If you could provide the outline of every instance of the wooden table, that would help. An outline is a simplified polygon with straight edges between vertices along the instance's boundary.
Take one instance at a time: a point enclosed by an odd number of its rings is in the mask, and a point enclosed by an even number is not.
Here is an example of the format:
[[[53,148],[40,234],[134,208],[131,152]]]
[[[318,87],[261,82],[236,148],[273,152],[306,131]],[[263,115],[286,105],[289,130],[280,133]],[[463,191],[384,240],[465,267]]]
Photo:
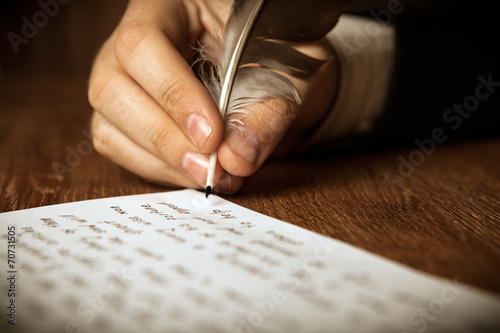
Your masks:
[[[426,272],[467,283],[500,294],[500,137],[482,140],[441,145],[406,177],[401,178],[395,183],[387,180],[387,172],[398,175],[399,157],[408,158],[416,148],[410,147],[399,150],[361,152],[321,158],[271,161],[255,174],[239,194],[224,197],[235,203],[264,214],[346,242]],[[100,156],[92,148],[88,137],[90,109],[86,97],[86,78],[58,79],[21,79],[2,82],[0,86],[0,212],[74,201],[171,190],[144,181]]]

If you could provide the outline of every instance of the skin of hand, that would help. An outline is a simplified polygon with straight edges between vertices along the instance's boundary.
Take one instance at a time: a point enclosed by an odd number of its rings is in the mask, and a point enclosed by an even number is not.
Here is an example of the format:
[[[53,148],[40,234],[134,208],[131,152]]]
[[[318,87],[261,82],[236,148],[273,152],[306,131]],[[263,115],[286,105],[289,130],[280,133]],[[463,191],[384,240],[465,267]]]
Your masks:
[[[242,116],[239,130],[226,130],[215,103],[192,69],[196,53],[193,47],[199,45],[210,45],[212,28],[217,27],[222,31],[229,12],[232,0],[131,0],[121,21],[97,55],[89,81],[89,101],[94,110],[91,123],[94,146],[99,153],[147,180],[170,186],[201,188],[205,186],[209,154],[217,149],[218,159],[214,183],[216,192],[233,193],[241,188],[244,178],[254,173],[274,151],[276,155],[284,155],[293,150],[322,119],[332,103],[337,82],[337,70],[334,59],[330,59],[320,70],[307,80],[292,79],[303,99],[302,105],[292,105],[282,100],[271,100],[251,106],[251,114]],[[297,49],[314,57],[325,59],[331,58],[333,53],[325,40],[314,43],[295,45]]]

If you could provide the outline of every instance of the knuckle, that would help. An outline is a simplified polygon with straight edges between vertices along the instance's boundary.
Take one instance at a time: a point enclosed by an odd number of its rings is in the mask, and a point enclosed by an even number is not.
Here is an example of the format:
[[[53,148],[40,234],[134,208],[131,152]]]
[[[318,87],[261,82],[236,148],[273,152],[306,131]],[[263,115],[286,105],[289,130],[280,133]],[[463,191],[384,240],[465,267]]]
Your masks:
[[[251,114],[252,118],[245,121],[245,125],[246,125],[258,130],[258,132],[263,144],[268,144],[272,142],[287,130],[294,119],[296,115],[289,103],[280,99],[272,99],[262,103],[256,104]]]
[[[275,135],[285,133],[295,118],[296,114],[290,104],[285,101],[281,100],[273,100],[268,104],[269,110],[267,114],[267,119],[265,119],[266,123],[269,124],[269,133],[274,137]]]
[[[169,170],[162,172],[163,176],[161,180],[158,180],[150,175],[148,175],[140,176],[141,179],[146,182],[149,183],[162,186],[165,187],[176,188],[180,188],[180,186],[179,186],[174,183],[167,181],[163,180],[166,179],[170,179]],[[169,168],[164,168],[167,169]]]
[[[272,99],[265,103],[265,107],[269,110],[267,112],[263,112],[263,121],[269,124],[272,131],[277,132],[281,132],[284,126],[288,126],[295,116],[289,103],[283,100],[279,99]]]
[[[89,80],[88,99],[91,106],[95,109],[101,109],[104,104],[104,100],[111,82],[116,75],[115,69],[107,68],[95,68],[92,72]]]
[[[109,125],[106,125],[102,117],[96,111],[92,118],[91,126],[92,140],[93,145],[97,152],[105,157],[109,157]]]
[[[174,110],[179,105],[181,100],[186,93],[186,86],[176,78],[172,76],[170,76],[164,80],[163,83],[158,86],[160,90],[158,95],[160,99],[158,102],[165,110]]]
[[[130,20],[122,23],[118,29],[115,43],[114,47],[115,49],[115,53],[119,61],[126,60],[129,56],[133,54],[140,44],[144,37],[147,33],[148,28],[148,24],[142,21],[138,20]]]
[[[159,126],[155,123],[150,126],[147,130],[147,139],[150,144],[152,153],[159,157],[164,156],[165,148],[169,141],[169,131],[163,126]]]

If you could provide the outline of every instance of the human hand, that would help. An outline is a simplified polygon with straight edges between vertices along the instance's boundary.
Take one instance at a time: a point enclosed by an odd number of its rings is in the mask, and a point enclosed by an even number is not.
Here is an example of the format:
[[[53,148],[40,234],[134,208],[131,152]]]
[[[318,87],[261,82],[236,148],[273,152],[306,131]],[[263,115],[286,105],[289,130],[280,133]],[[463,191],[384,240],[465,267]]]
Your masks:
[[[222,26],[228,15],[231,1],[186,0],[171,1],[131,0],[122,20],[97,56],[90,79],[89,99],[93,108],[92,129],[94,144],[98,152],[145,179],[164,184],[195,188],[200,188],[205,185],[208,154],[218,149],[219,161],[214,182],[216,191],[233,193],[243,185],[243,178],[255,172],[269,156],[292,123],[295,117],[302,118],[300,122],[294,122],[287,140],[283,142],[283,151],[290,151],[321,118],[332,100],[335,83],[335,67],[331,61],[307,81],[293,80],[305,101],[300,107],[277,100],[260,103],[251,108],[253,112],[242,120],[245,131],[227,130],[224,136],[224,125],[216,106],[208,92],[199,81],[190,66],[195,61],[193,48],[198,42],[203,45],[211,44],[211,31],[214,26]],[[314,57],[326,58],[330,56],[328,48],[324,42],[298,46]]]

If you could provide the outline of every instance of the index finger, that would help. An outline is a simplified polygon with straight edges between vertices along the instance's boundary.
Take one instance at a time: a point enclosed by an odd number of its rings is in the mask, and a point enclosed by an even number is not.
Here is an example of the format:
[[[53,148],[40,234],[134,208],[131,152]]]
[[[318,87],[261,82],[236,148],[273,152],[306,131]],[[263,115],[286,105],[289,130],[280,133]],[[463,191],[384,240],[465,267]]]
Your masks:
[[[180,129],[192,140],[200,152],[209,153],[215,150],[221,141],[223,133],[223,124],[218,110],[210,94],[197,78],[189,65],[174,45],[158,27],[138,20],[134,20],[123,23],[118,31],[115,47],[115,53],[118,61],[128,74],[145,89],[162,108],[175,122]]]

